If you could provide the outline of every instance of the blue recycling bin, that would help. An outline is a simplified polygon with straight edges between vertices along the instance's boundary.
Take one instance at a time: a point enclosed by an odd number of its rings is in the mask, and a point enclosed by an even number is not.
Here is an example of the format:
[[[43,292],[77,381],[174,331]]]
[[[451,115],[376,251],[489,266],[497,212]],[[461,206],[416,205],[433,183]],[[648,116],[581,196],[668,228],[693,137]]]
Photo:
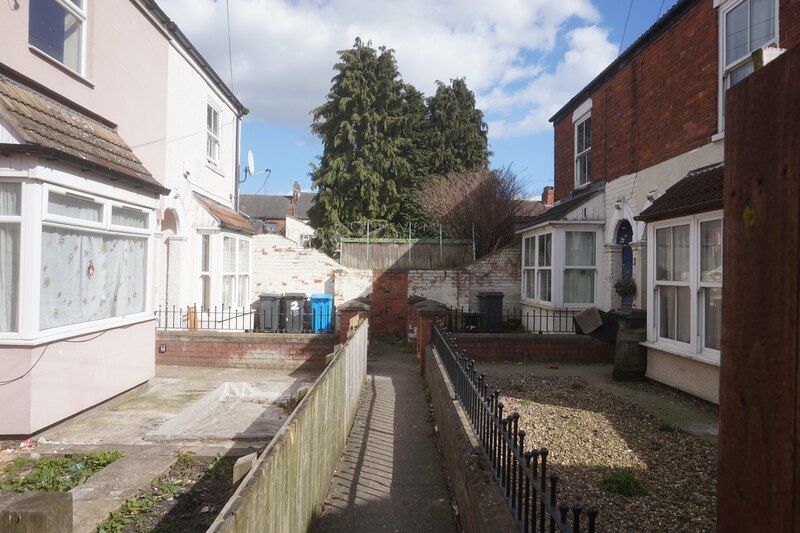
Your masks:
[[[310,298],[311,304],[311,325],[313,333],[330,333],[333,329],[333,295],[329,294],[312,294]]]

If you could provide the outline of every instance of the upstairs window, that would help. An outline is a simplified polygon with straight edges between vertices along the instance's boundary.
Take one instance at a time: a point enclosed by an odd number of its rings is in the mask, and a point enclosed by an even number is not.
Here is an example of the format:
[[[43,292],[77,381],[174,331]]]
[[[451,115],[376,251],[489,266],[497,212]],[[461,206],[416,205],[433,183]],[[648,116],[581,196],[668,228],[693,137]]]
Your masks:
[[[207,104],[207,160],[215,165],[219,164],[220,154],[220,114],[211,104]]]
[[[29,15],[29,44],[50,57],[79,74],[83,73],[84,34],[86,21],[85,0],[30,0]]]
[[[578,188],[588,183],[590,179],[591,169],[591,116],[589,115],[575,123],[575,187]]]
[[[736,84],[750,74],[753,70],[753,65],[750,57],[752,52],[761,47],[776,43],[776,0],[744,0],[723,10],[724,44],[723,54],[724,74],[724,85],[725,89]]]

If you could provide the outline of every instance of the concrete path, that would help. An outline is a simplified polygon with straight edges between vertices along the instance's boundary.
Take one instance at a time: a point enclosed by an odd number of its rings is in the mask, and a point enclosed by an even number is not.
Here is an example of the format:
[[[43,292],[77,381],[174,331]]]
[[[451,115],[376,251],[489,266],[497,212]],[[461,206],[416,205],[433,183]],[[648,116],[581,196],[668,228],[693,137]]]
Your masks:
[[[331,484],[322,515],[313,532],[429,532],[444,533],[457,531],[440,458],[433,439],[434,426],[424,393],[415,354],[400,351],[396,345],[371,341],[367,383],[353,428]]]

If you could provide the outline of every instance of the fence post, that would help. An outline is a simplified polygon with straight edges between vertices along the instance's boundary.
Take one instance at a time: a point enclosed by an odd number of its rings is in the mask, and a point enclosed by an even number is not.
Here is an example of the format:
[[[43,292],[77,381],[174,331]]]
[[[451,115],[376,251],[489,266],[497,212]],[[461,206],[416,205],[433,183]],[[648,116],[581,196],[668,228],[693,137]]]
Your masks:
[[[23,495],[4,506],[0,513],[0,531],[4,532],[35,533],[59,533],[72,532],[73,510],[72,493],[44,492],[36,492]]]

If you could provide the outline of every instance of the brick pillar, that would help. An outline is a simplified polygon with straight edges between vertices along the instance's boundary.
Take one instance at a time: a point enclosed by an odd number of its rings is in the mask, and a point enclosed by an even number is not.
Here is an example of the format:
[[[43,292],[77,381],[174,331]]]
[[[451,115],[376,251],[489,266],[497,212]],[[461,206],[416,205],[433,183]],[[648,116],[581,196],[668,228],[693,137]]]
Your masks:
[[[418,319],[417,322],[417,356],[419,361],[421,374],[424,375],[425,367],[425,354],[427,346],[432,342],[432,324],[436,318],[443,318],[447,308],[441,303],[430,300],[426,300],[416,304],[415,308]]]
[[[406,318],[407,328],[407,343],[416,343],[416,334],[418,326],[418,318],[416,310],[416,304],[426,300],[424,297],[412,295],[408,297],[407,302]]]
[[[350,326],[350,322],[354,317],[359,316],[365,318],[369,316],[371,306],[370,304],[360,300],[353,300],[346,302],[337,307],[338,313],[339,311],[340,323],[339,337],[340,344],[344,344],[347,340],[349,336]]]

